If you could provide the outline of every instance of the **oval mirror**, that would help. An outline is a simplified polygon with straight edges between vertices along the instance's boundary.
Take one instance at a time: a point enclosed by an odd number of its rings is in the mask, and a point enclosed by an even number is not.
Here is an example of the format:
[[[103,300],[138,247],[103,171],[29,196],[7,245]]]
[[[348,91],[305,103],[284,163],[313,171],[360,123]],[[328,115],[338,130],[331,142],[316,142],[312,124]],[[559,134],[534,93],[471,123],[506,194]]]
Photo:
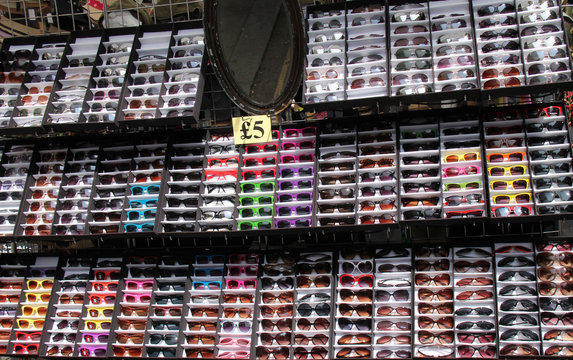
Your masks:
[[[287,106],[298,90],[302,80],[304,61],[304,31],[302,11],[298,0],[204,0],[204,25],[206,46],[216,75],[227,94],[240,108],[251,114],[277,114]]]

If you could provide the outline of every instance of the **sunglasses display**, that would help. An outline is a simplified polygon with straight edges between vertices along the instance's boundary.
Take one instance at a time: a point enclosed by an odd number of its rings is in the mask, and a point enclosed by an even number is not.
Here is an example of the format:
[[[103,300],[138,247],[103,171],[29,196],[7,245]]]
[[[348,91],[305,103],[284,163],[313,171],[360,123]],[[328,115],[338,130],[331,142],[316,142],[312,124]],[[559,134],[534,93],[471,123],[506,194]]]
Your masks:
[[[158,195],[161,190],[161,172],[156,170],[163,167],[165,155],[165,144],[129,146],[123,146],[104,148],[105,154],[102,158],[94,199],[95,205],[91,213],[92,219],[89,229],[91,234],[104,233],[131,232],[153,231],[158,203]],[[123,200],[126,193],[128,196],[127,201]]]
[[[569,203],[567,174],[571,172],[570,166],[563,162],[571,158],[570,152],[566,147],[567,137],[562,125],[562,108],[558,106],[532,107],[521,112],[508,110],[500,113],[486,115],[486,120],[496,121],[483,124],[486,128],[486,134],[494,134],[486,142],[488,148],[494,146],[495,150],[488,151],[488,161],[492,166],[488,166],[488,171],[492,193],[492,216],[498,217],[509,216],[525,216],[535,214],[552,214],[570,211]],[[518,143],[500,143],[499,146],[512,148],[502,152],[498,151],[498,144],[493,144],[494,139],[507,131],[511,132],[512,137],[517,136],[521,139]],[[527,136],[531,136],[530,140],[524,145],[523,137],[524,129]],[[528,155],[530,162],[530,174],[525,166]],[[533,198],[530,192],[532,188],[540,192]],[[499,206],[500,200],[511,206]],[[503,166],[493,166],[497,162],[503,162]],[[546,143],[552,144],[548,150]],[[563,192],[561,198],[559,191]],[[491,123],[491,127],[486,126]]]
[[[518,244],[496,245],[495,249],[498,272],[497,286],[499,310],[499,317],[506,316],[506,320],[499,322],[500,350],[501,355],[510,350],[513,346],[525,344],[539,354],[541,350],[541,343],[539,323],[535,321],[527,321],[528,317],[532,315],[532,310],[537,309],[538,300],[536,287],[535,277],[528,274],[535,274],[534,249],[531,243]],[[527,320],[525,321],[513,320],[507,316],[513,315]],[[511,271],[516,272],[514,276],[509,276]],[[522,258],[518,260],[515,256]]]
[[[292,320],[301,311],[295,311],[301,306],[299,301],[295,302],[295,274],[294,267],[296,259],[289,256],[278,256],[274,254],[266,254],[263,259],[262,277],[262,289],[259,300],[260,313],[258,325],[256,329],[256,358],[283,358],[288,358],[294,344]],[[322,299],[313,299],[309,301],[325,301]],[[322,341],[329,341],[327,337],[322,339]],[[306,339],[306,334],[300,334]]]
[[[278,357],[327,358],[330,352],[346,357],[363,356],[368,352],[379,357],[411,358],[410,352],[426,357],[442,354],[465,357],[496,358],[499,344],[499,354],[562,356],[571,340],[570,327],[573,320],[569,271],[573,265],[570,242],[538,241],[534,243],[501,243],[478,247],[419,246],[414,248],[349,248],[334,252],[308,252],[201,254],[174,256],[128,255],[123,258],[2,257],[0,289],[0,345],[6,343],[8,354],[36,354],[42,356],[72,356],[105,357],[108,342],[117,356],[145,357],[208,356],[224,358]],[[126,274],[122,281],[109,278],[114,271]]]
[[[157,270],[159,275],[156,279],[156,287],[151,295],[152,301],[149,313],[157,323],[164,322],[166,327],[161,328],[153,322],[151,328],[147,329],[146,338],[148,338],[145,348],[147,356],[157,356],[161,354],[166,357],[175,357],[177,350],[176,346],[179,341],[179,327],[179,323],[184,312],[183,305],[183,299],[186,288],[186,281],[189,269],[189,264],[185,259],[175,257],[167,258],[149,257],[151,258],[136,259],[141,265],[142,261],[147,266],[151,263],[157,263]],[[198,314],[190,308],[189,315],[195,316]],[[153,285],[153,280],[149,282]]]
[[[14,232],[17,219],[17,214],[20,203],[19,199],[21,200],[23,196],[25,180],[33,153],[33,147],[29,145],[13,145],[4,151],[4,156],[7,160],[1,164],[4,171],[3,177],[0,177],[1,186],[0,199],[5,199],[3,202],[4,205],[0,214],[0,234],[7,235]],[[37,202],[39,208],[41,202]],[[52,202],[46,202],[47,205]]]
[[[251,345],[254,313],[254,301],[258,269],[256,265],[258,261],[258,256],[253,254],[233,254],[226,257],[216,255],[210,258],[200,269],[199,275],[207,275],[207,277],[196,277],[192,279],[209,279],[221,281],[222,285],[224,302],[220,315],[216,300],[215,305],[194,305],[198,307],[191,309],[195,316],[202,314],[215,320],[219,317],[222,325],[218,332],[218,341],[209,342],[203,340],[203,344],[217,345],[213,349],[219,357],[228,358],[249,358]],[[233,267],[224,272],[222,266],[223,262]],[[194,275],[198,275],[196,266]],[[192,334],[196,337],[200,334]],[[213,329],[213,336],[216,334]]]
[[[20,224],[22,233],[27,236],[46,236],[51,234],[54,217],[58,213],[55,213],[56,203],[61,186],[62,175],[64,171],[64,165],[66,161],[68,153],[68,148],[58,148],[56,144],[51,150],[40,150],[38,166],[36,173],[32,175],[35,181],[28,191],[31,191],[27,197],[25,204],[27,208],[25,221]]]
[[[115,315],[115,309],[116,297],[123,297],[117,293],[119,288],[119,276],[123,263],[122,258],[96,258],[92,270],[95,278],[89,280],[90,287],[87,288],[86,297],[88,297],[88,302],[85,306],[86,312],[83,318],[84,327],[80,329],[76,347],[79,354],[83,356],[87,356],[91,357],[104,356],[107,343],[112,335],[111,330],[111,324],[112,320]],[[81,304],[75,305],[81,314]],[[73,260],[68,259],[68,265]]]
[[[455,297],[453,292],[455,277],[452,267],[453,260],[452,255],[453,249],[442,246],[436,247],[420,247],[415,250],[415,272],[414,281],[415,285],[414,292],[414,318],[417,330],[413,332],[414,340],[414,353],[418,356],[436,356],[435,354],[443,353],[454,354],[454,325],[458,322],[458,318],[451,318],[455,305]]]
[[[539,6],[522,6],[482,0],[472,5],[473,17],[468,15],[469,2],[457,1],[446,6],[438,2],[387,6],[374,2],[365,5],[370,10],[354,12],[354,5],[339,9],[312,6],[306,20],[308,40],[303,102],[308,104],[369,98],[470,90],[474,89],[491,90],[527,85],[553,85],[570,80],[570,64],[559,3],[546,2]],[[132,129],[153,119],[164,118],[171,126],[181,121],[190,122],[200,106],[203,82],[201,78],[204,49],[203,31],[194,24],[179,24],[173,30],[133,29],[121,34],[105,31],[100,37],[88,32],[43,39],[37,43],[29,39],[10,40],[2,46],[2,70],[0,78],[0,127],[24,129],[7,133],[23,133],[27,130],[66,131],[78,123],[86,124],[85,129],[111,128],[117,125]],[[527,139],[531,146],[556,145],[561,137],[542,137],[544,144],[538,144],[539,138]],[[277,177],[255,171],[243,173],[250,180]],[[244,227],[265,228],[269,224],[250,221]],[[287,155],[281,163],[300,162],[300,158]],[[205,228],[214,231],[227,229],[229,225],[216,225]],[[281,223],[284,228],[298,225],[285,221]],[[320,17],[312,17],[314,12],[323,12]],[[140,232],[140,226],[126,228]],[[106,228],[93,229],[106,234]],[[325,221],[336,226],[339,221]],[[545,208],[549,212],[561,209]],[[120,225],[118,232],[127,230]],[[175,232],[184,227],[175,226]]]
[[[127,76],[127,64],[133,49],[132,44],[135,38],[134,34],[128,33],[120,35],[111,35],[101,43],[105,49],[98,54],[99,58],[96,75],[92,80],[97,87],[91,88],[86,101],[88,109],[82,113],[85,122],[90,123],[112,123],[116,121],[116,117],[119,107],[120,94]]]
[[[128,178],[134,180],[128,181],[128,185],[131,195],[128,202],[129,208],[125,208],[126,216],[123,225],[125,232],[142,231],[153,231],[155,219],[157,214],[158,196],[161,190],[161,173],[156,170],[162,168],[165,161],[166,144],[159,144],[150,145],[142,145],[136,146],[134,160],[137,165],[135,169],[132,168],[131,173]]]
[[[54,80],[62,58],[66,43],[66,37],[60,37],[36,47],[31,55],[31,67],[24,78],[29,80],[21,90],[20,102],[16,102],[16,106],[12,115],[12,127],[37,127],[41,126],[43,117],[48,105],[48,100],[54,84]]]
[[[239,175],[238,149],[233,147],[232,135],[222,134],[212,134],[210,138],[207,142],[208,153],[206,156],[206,162],[209,175],[206,174],[203,184],[203,193],[202,197],[204,205],[201,209],[199,224],[202,231],[221,231],[226,229],[233,230],[235,227],[235,209],[237,202],[237,184],[238,180],[245,179],[245,175],[248,171],[243,170],[241,178]],[[228,153],[218,151],[219,147],[229,149]],[[257,171],[253,172],[255,179],[257,176]],[[258,174],[262,174],[261,170]]]
[[[476,34],[478,56],[482,59],[479,63],[481,86],[484,90],[525,85],[525,75],[522,56],[520,50],[519,35],[517,27],[517,16],[515,7],[509,4],[495,5],[489,5],[487,1],[480,1],[474,8],[474,14],[477,23]],[[512,58],[504,61],[504,56]]]
[[[273,205],[275,198],[272,192],[276,190],[275,179],[278,171],[277,167],[279,144],[275,142],[278,140],[278,134],[274,133],[272,137],[272,143],[261,145],[254,144],[244,150],[242,166],[238,209],[239,211],[238,230],[269,229],[273,227],[273,216],[291,216],[291,210],[285,207],[281,211]],[[314,148],[314,141],[282,143],[282,150],[288,150]],[[292,173],[287,173],[291,169],[283,170],[282,176],[294,177],[305,173],[306,169],[294,169]]]
[[[300,128],[287,128],[279,133],[281,146],[279,148],[279,159],[277,172],[276,199],[274,218],[274,228],[309,227],[313,224],[312,213],[318,213],[317,207],[313,206],[313,191],[316,161],[314,157],[317,131],[317,127]],[[270,196],[269,192],[263,193],[271,187],[265,187],[261,184],[260,189],[262,193],[257,196]],[[247,189],[243,185],[243,193]]]
[[[34,43],[13,43],[7,42],[3,49],[1,65],[0,80],[0,127],[6,128],[11,125],[11,116],[18,113],[15,107],[16,103],[26,71],[33,68],[33,64],[30,62],[34,48]]]
[[[431,27],[433,42],[432,46],[434,59],[434,67],[436,91],[445,91],[468,90],[477,88],[476,64],[477,60],[473,46],[473,31],[469,14],[469,4],[459,1],[447,6],[438,2],[431,2],[429,7],[431,14]]]
[[[81,317],[84,300],[87,287],[87,281],[91,263],[91,259],[70,258],[65,261],[64,276],[65,282],[60,281],[57,289],[58,299],[56,305],[56,312],[54,318],[47,319],[47,327],[50,336],[48,341],[40,352],[50,356],[72,356],[76,342],[77,335],[79,327],[76,323]],[[108,318],[114,313],[107,310]]]
[[[164,208],[165,218],[162,222],[163,232],[195,231],[195,219],[192,215],[197,213],[199,202],[200,181],[202,180],[202,174],[192,166],[190,170],[184,168],[187,166],[174,166],[169,170],[170,176],[168,180],[168,190],[165,195],[167,197],[166,205]],[[198,163],[202,166],[205,149],[205,143],[192,143],[188,144],[174,144],[174,153],[172,159],[179,164]],[[228,202],[232,204],[230,198],[225,199],[213,198],[213,204]],[[222,179],[217,176],[217,180],[224,180],[227,175],[223,175]],[[208,205],[212,203],[206,199],[205,204]],[[233,173],[232,170],[228,175],[232,177]]]
[[[136,43],[133,50],[134,58],[134,62],[132,68],[134,72],[130,74],[126,77],[127,89],[122,106],[123,120],[128,121],[134,121],[141,119],[157,118],[157,110],[161,84],[169,49],[169,41],[171,34],[167,32],[161,32],[145,31],[141,36]]]
[[[91,221],[89,225],[89,232],[93,234],[102,233],[119,233],[123,228],[120,223],[122,216],[122,210],[126,204],[124,204],[124,197],[127,192],[126,187],[129,173],[122,177],[121,173],[130,171],[132,158],[134,155],[134,150],[133,146],[127,146],[123,147],[106,147],[100,160],[100,170],[97,175],[100,183],[96,182],[95,190],[93,198],[95,203],[94,207],[91,211]]]
[[[531,188],[531,179],[527,167],[528,155],[523,146],[524,142],[520,141],[520,146],[510,146],[510,144],[501,144],[500,147],[487,145],[486,155],[490,185],[490,204],[492,208],[492,216],[498,217],[503,216],[517,216],[532,215],[529,211],[533,204]],[[490,116],[486,115],[484,125],[486,137],[486,142],[508,137],[523,139],[524,135],[524,126],[519,113],[508,111],[505,117],[503,113]]]
[[[31,304],[19,306],[19,302],[21,297],[22,289],[26,286],[24,277],[28,274],[26,263],[17,261],[12,262],[5,258],[0,267],[4,278],[0,287],[0,301],[1,305],[0,318],[0,352],[4,354],[8,351],[8,342],[10,339],[10,330],[17,322],[15,317],[19,307],[22,308],[22,315],[24,306],[31,308],[31,313],[38,311],[42,305]],[[17,338],[27,340],[37,332],[24,332],[23,330]],[[38,342],[37,336],[34,336],[34,340]],[[10,268],[10,272],[6,271]],[[50,281],[48,278],[44,280]]]
[[[561,107],[551,106],[543,108],[532,108],[524,111],[525,125],[526,134],[532,139],[539,139],[539,141],[529,141],[527,149],[530,156],[531,175],[534,189],[536,192],[534,200],[536,205],[534,210],[539,214],[546,214],[568,212],[572,199],[568,196],[571,186],[566,179],[571,176],[571,167],[559,165],[570,163],[571,159],[571,153],[567,143],[567,133],[562,124],[565,118]],[[543,145],[545,139],[557,138],[559,141],[550,142],[550,145]]]
[[[335,337],[335,344],[334,351],[337,357],[343,355],[350,357],[354,356],[353,351],[371,352],[375,336],[372,332],[373,328],[372,318],[373,312],[373,294],[375,286],[374,279],[374,261],[373,254],[369,251],[363,250],[349,251],[343,251],[339,253],[338,262],[337,291]]]
[[[41,335],[44,329],[49,329],[45,324],[49,319],[47,316],[48,310],[48,306],[53,289],[55,270],[58,264],[58,257],[37,257],[27,271],[28,275],[24,284],[20,289],[24,289],[25,295],[20,302],[19,309],[15,320],[18,330],[15,334],[15,340],[11,342],[12,353],[19,354],[32,354],[36,355],[40,354],[40,345]],[[13,313],[11,318],[14,318]]]
[[[57,235],[79,235],[84,233],[88,212],[88,208],[94,176],[94,172],[98,157],[99,148],[96,147],[70,149],[71,154],[67,162],[66,169],[62,182],[62,190],[65,194],[64,198],[59,198],[56,207],[56,215],[54,219],[52,232]]]
[[[442,153],[442,168],[443,176],[448,176],[443,182],[444,198],[444,214],[446,218],[469,218],[486,216],[483,183],[483,176],[481,169],[482,149],[469,144],[472,139],[478,140],[480,136],[477,120],[464,120],[466,121],[450,122],[443,125],[448,127],[442,128],[442,138],[448,140],[443,144],[457,144],[453,146],[446,146]],[[476,171],[470,171],[458,172],[459,166],[463,169],[475,167]],[[457,141],[461,139],[468,140],[468,146]]]
[[[344,88],[348,71],[345,70],[346,58],[343,54],[348,36],[346,30],[350,31],[350,27],[347,23],[344,12],[337,11],[323,13],[320,17],[308,19],[308,44],[307,66],[305,74],[304,91],[304,98],[307,103],[313,103],[345,100],[346,94],[349,90]]]
[[[497,356],[497,345],[495,309],[495,296],[493,267],[490,265],[492,257],[491,248],[482,247],[453,248],[454,258],[454,276],[453,281],[456,286],[453,311],[456,316],[455,321],[455,334],[457,341],[457,354],[461,357],[467,356],[471,353],[474,357],[493,358]],[[495,326],[484,326],[475,331],[475,327],[467,328],[474,319],[476,314],[480,315],[479,320]]]
[[[179,142],[176,138],[152,144],[142,141],[135,144],[119,143],[113,146],[76,143],[46,151],[47,146],[38,146],[31,155],[9,150],[4,158],[4,178],[0,200],[14,205],[26,197],[22,218],[9,208],[0,213],[0,229],[16,225],[21,234],[69,236],[143,232],[171,233],[285,229],[318,226],[390,224],[402,221],[564,214],[572,211],[570,151],[562,106],[553,105],[542,107],[529,106],[482,113],[486,150],[480,148],[480,120],[468,114],[457,121],[447,115],[408,118],[399,124],[362,122],[357,127],[332,123],[317,127],[273,129],[273,140],[267,145],[256,144],[245,146],[244,150],[234,144],[230,134],[209,130],[204,141]],[[18,159],[38,159],[25,194],[20,194],[28,170]],[[486,212],[485,185],[489,188],[490,213]],[[158,231],[154,226],[158,216]]]
[[[396,166],[397,162],[396,147],[396,132],[393,124],[378,124],[360,123],[358,137],[359,148],[358,157],[358,196],[359,206],[357,210],[358,224],[393,223],[397,221],[397,185]],[[375,163],[371,166],[366,163],[367,161]]]
[[[153,292],[155,280],[155,269],[159,258],[152,256],[146,257],[128,257],[126,262],[127,272],[127,276],[124,280],[124,285],[122,291],[116,294],[120,299],[120,306],[124,308],[121,314],[117,317],[118,321],[118,327],[114,332],[115,337],[114,350],[114,355],[121,351],[126,351],[132,356],[141,356],[143,349],[142,345],[144,341],[146,325],[146,315],[154,313],[151,308],[152,297],[154,304],[158,303],[159,292]],[[153,321],[150,330],[155,329]],[[147,340],[151,342],[152,335]],[[138,155],[142,155],[140,149]],[[136,316],[139,318],[132,318]]]
[[[63,76],[58,79],[54,84],[55,101],[51,102],[47,109],[46,126],[59,126],[55,124],[79,123],[81,120],[81,114],[84,109],[83,106],[95,60],[94,54],[96,54],[101,40],[100,37],[79,37],[70,42],[71,53],[64,53],[62,60],[62,68]],[[89,117],[88,113],[84,113],[85,117]]]
[[[373,353],[378,357],[386,357],[389,350],[399,357],[403,354],[410,353],[412,344],[412,331],[413,327],[411,298],[412,290],[412,275],[406,265],[411,264],[411,255],[409,249],[404,249],[404,251],[396,252],[391,249],[380,249],[375,256],[375,274],[374,299],[369,299],[366,293],[362,294],[358,293],[354,301],[366,302],[373,301],[374,323]],[[397,270],[390,272],[384,271],[390,267]],[[361,260],[364,256],[359,256]]]
[[[304,358],[320,356],[328,357],[330,347],[334,342],[334,337],[330,331],[333,329],[330,322],[331,311],[335,305],[332,298],[332,271],[330,267],[323,267],[318,264],[330,264],[334,255],[330,252],[316,252],[314,253],[300,253],[298,257],[296,273],[296,296],[294,302],[296,310],[294,322],[292,347],[294,351],[294,356]],[[283,258],[283,265],[292,264],[296,259]],[[321,330],[323,334],[317,334],[316,330]],[[289,276],[293,281],[295,278]]]
[[[539,302],[541,310],[540,321],[541,330],[540,334],[541,338],[542,346],[540,354],[552,356],[559,355],[562,350],[557,350],[556,345],[562,345],[564,341],[570,341],[571,339],[567,332],[570,326],[570,311],[567,310],[567,305],[562,305],[571,298],[570,284],[569,274],[571,259],[570,253],[571,249],[570,244],[564,243],[541,243],[536,245],[536,262],[538,267],[537,276],[537,284],[539,292]],[[556,304],[561,304],[560,308]]]
[[[167,73],[169,77],[168,81],[163,82],[168,91],[160,97],[163,105],[159,107],[160,117],[165,118],[184,116],[193,116],[199,103],[196,99],[199,89],[199,81],[204,50],[203,29],[181,29],[172,35],[175,41],[169,52],[170,55],[167,61]],[[180,40],[191,38],[195,39],[194,41],[181,43]]]
[[[378,3],[373,2],[368,5],[368,11],[361,11],[364,7],[347,8],[346,28],[347,32],[346,44],[347,48],[346,78],[347,84],[345,91],[346,99],[364,98],[374,96],[388,96],[387,52],[385,42],[380,41],[380,37],[386,36],[385,17],[385,7]]]
[[[527,76],[527,85],[533,85],[569,81],[570,79],[570,64],[563,57],[563,52],[566,51],[564,41],[564,33],[562,25],[557,16],[559,5],[557,2],[549,1],[542,6],[518,6],[517,15],[524,27],[521,31],[521,44],[524,50],[524,64]]]
[[[222,285],[224,282],[224,266],[226,259],[224,255],[205,255],[195,257],[194,270],[191,286],[195,289],[200,289],[197,296],[191,299],[191,303],[186,307],[186,319],[188,319],[187,328],[185,332],[186,341],[185,351],[192,351],[205,354],[214,354],[216,351],[217,319],[219,315],[219,299],[221,295]],[[217,284],[213,287],[207,284]]]
[[[318,175],[319,181],[318,187],[319,197],[317,201],[317,220],[320,225],[355,225],[355,201],[357,192],[355,171],[356,155],[356,132],[355,128],[342,127],[335,130],[333,127],[326,126],[321,130],[320,143],[320,157],[318,161],[319,171]],[[337,150],[339,156],[327,156]],[[349,156],[340,156],[347,153]]]
[[[403,180],[400,191],[403,194],[401,198],[401,219],[410,220],[420,217],[442,217],[442,202],[439,184],[440,176],[439,146],[437,141],[439,137],[438,125],[434,119],[412,119],[400,128],[401,134],[400,145],[403,151],[400,151],[400,167]],[[426,124],[420,126],[420,122]]]
[[[390,7],[390,42],[395,45],[389,50],[391,85],[391,96],[429,93],[434,91],[434,82],[431,65],[432,51],[432,45],[430,41],[430,22],[428,5],[424,3],[414,3],[410,5],[399,5]]]
[[[310,104],[386,95],[389,89],[392,96],[458,91],[477,89],[488,90],[529,85],[538,85],[570,81],[570,63],[566,59],[566,48],[562,23],[559,17],[559,4],[552,2],[542,6],[527,8],[485,0],[473,4],[475,28],[468,13],[470,4],[460,1],[446,5],[436,3],[389,7],[390,43],[394,46],[388,50],[378,39],[385,37],[383,6],[377,4],[375,11],[364,13],[353,13],[352,7],[346,9],[346,16],[339,10],[327,11],[316,19],[310,11],[307,18],[308,48],[304,103]],[[387,77],[386,66],[392,71]]]

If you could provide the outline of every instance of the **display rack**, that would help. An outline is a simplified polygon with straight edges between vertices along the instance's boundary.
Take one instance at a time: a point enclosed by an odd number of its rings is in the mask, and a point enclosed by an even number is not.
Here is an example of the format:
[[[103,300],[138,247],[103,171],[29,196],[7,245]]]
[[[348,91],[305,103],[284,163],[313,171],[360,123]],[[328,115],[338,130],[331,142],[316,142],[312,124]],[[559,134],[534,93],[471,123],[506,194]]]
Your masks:
[[[201,107],[203,80],[201,67],[205,65],[203,58],[203,34],[200,21],[135,28],[98,30],[37,38],[7,38],[2,44],[3,57],[15,61],[2,60],[2,115],[4,119],[0,133],[7,136],[70,131],[80,132],[111,130],[121,128],[132,129],[142,126],[162,127],[185,124],[197,124],[197,114]],[[190,82],[186,86],[181,82]]]
[[[469,108],[464,114],[432,111],[409,114],[398,123],[394,117],[376,116],[360,120],[356,128],[337,122],[308,124],[304,127],[281,126],[272,132],[277,136],[271,143],[235,147],[231,133],[221,130],[194,132],[183,142],[184,133],[142,133],[138,141],[129,141],[113,136],[90,137],[89,142],[74,138],[38,141],[32,155],[33,165],[15,170],[22,146],[16,143],[5,147],[3,160],[6,184],[12,184],[14,172],[28,173],[14,231],[6,226],[6,236],[62,236],[67,237],[132,235],[143,236],[227,233],[250,231],[253,235],[278,230],[322,229],[342,226],[347,229],[379,229],[423,223],[451,224],[463,222],[502,223],[516,221],[569,218],[572,210],[570,141],[561,102],[538,106],[529,105],[478,112]],[[17,206],[11,187],[1,191],[6,199],[5,217],[13,216]]]
[[[357,1],[307,7],[305,80],[292,108],[273,121],[272,139],[266,144],[235,145],[229,117],[244,115],[223,92],[205,55],[202,24],[195,22],[88,31],[48,37],[4,39],[0,91],[0,135],[12,138],[3,146],[0,167],[0,231],[6,244],[34,244],[49,254],[0,256],[0,352],[9,356],[298,359],[531,358],[572,357],[571,326],[571,240],[566,227],[573,211],[571,139],[565,104],[558,92],[573,89],[567,37],[559,2],[455,1],[420,2]],[[65,247],[68,256],[52,255]]]
[[[568,281],[568,272],[555,269],[571,267],[571,243],[540,240],[535,243],[492,242],[488,245],[461,247],[368,247],[355,250],[245,253],[199,253],[185,250],[176,256],[157,254],[133,253],[124,257],[86,257],[5,256],[1,257],[3,313],[3,350],[8,355],[29,355],[79,357],[176,357],[198,358],[219,357],[264,358],[268,356],[349,358],[353,355],[369,358],[469,357],[476,358],[540,357],[549,358],[570,349],[570,341],[559,322],[568,318],[570,288],[552,276]],[[493,320],[497,312],[500,318],[498,327]]]

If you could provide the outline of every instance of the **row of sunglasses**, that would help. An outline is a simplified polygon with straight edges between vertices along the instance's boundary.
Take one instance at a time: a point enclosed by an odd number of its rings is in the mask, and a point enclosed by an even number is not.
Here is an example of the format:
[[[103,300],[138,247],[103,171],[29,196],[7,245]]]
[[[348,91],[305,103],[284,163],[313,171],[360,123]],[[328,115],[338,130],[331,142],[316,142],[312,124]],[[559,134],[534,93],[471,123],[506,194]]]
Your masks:
[[[484,123],[487,165],[493,180],[494,172],[499,172],[499,176],[490,189],[490,203],[493,216],[529,214],[533,211],[540,215],[569,211],[571,196],[571,157],[567,138],[568,128],[565,115],[558,106],[540,109],[540,115],[536,118],[525,118],[523,122],[518,113],[498,113],[499,118]],[[498,144],[507,151],[499,151]]]
[[[380,121],[360,123],[358,128],[334,125],[273,131],[275,138],[267,144],[236,147],[231,134],[208,133],[204,141],[182,143],[177,141],[131,145],[76,147],[50,144],[49,151],[42,146],[9,145],[3,155],[0,199],[3,234],[50,235],[155,231],[162,232],[270,229],[317,225],[392,223],[398,221],[398,208],[402,220],[473,217],[485,217],[485,192],[488,187],[492,217],[540,214],[569,213],[572,209],[571,160],[566,122],[561,106],[508,110],[487,114],[482,128],[479,121],[461,115],[456,119],[413,119],[396,130],[394,123]],[[479,139],[482,129],[485,135],[485,157]],[[23,197],[27,202],[20,217],[17,210]]]
[[[496,322],[493,315],[495,307],[493,266],[491,248],[486,247],[448,248],[436,247],[417,252],[414,263],[414,279],[416,296],[414,296],[416,325],[415,354],[430,357],[497,358],[497,345]],[[481,312],[478,319],[474,314],[479,308]]]
[[[8,341],[10,337],[7,328],[22,329],[14,332],[15,337],[12,345],[14,353],[38,353],[42,333],[38,331],[28,332],[27,329],[42,329],[47,319],[47,310],[53,290],[54,278],[59,257],[31,257],[24,262],[30,266],[24,265],[20,260],[12,261],[15,265],[9,266],[11,273],[4,273],[5,266],[2,266],[3,276],[8,281],[2,281],[4,307],[3,307],[2,332],[1,336],[3,340],[0,348],[5,354],[8,350]],[[18,302],[19,294],[24,299]],[[68,303],[71,300],[67,296]]]
[[[390,17],[386,18],[386,7],[374,3],[367,6],[350,6],[346,12],[325,8],[309,11],[309,46],[306,102],[341,100],[349,98],[385,95],[389,84],[386,74],[386,67],[392,70],[392,95],[476,88],[478,76],[484,89],[566,81],[570,81],[570,66],[563,34],[558,1],[549,0],[538,2],[509,3],[485,1],[473,4],[477,30],[472,28],[468,2],[445,3],[439,1],[395,6],[388,9]],[[83,113],[81,122],[114,122],[118,107],[130,109],[121,114],[125,120],[189,116],[195,103],[195,92],[199,75],[191,70],[199,68],[203,52],[192,45],[202,45],[202,39],[182,30],[170,38],[172,61],[166,62],[165,55],[153,53],[148,47],[156,43],[157,38],[146,33],[135,40],[144,47],[134,50],[134,31],[123,40],[120,35],[105,35],[98,49],[99,56],[95,59],[76,49],[76,38],[60,37],[57,42],[46,41],[36,47],[30,39],[28,44],[6,42],[2,51],[1,125],[8,127],[39,126],[46,108],[51,110],[48,119],[51,123],[77,122],[79,113]],[[138,73],[126,78],[132,71],[124,66],[131,57],[136,59],[131,67]],[[159,90],[158,72],[170,79]],[[26,93],[18,90],[22,82],[34,85]],[[125,87],[127,91],[119,104],[121,89]],[[478,39],[477,54],[473,46],[473,39]],[[48,103],[53,91],[56,102]],[[81,72],[93,67],[94,73]],[[82,94],[88,94],[88,100],[84,102]],[[385,48],[397,50],[387,54]]]
[[[94,123],[114,123],[118,114],[124,120],[148,119],[185,116],[190,117],[194,112],[204,45],[202,29],[183,28],[172,31],[141,31],[132,29],[121,34],[109,34],[100,36],[78,33],[70,37],[64,36],[54,37],[37,43],[35,39],[4,41],[0,56],[0,126],[5,128],[38,127],[45,124]],[[123,113],[117,113],[120,108],[124,109]]]
[[[326,252],[306,253],[206,255],[172,257],[82,258],[59,259],[40,257],[5,257],[1,258],[0,299],[2,303],[0,345],[10,354],[37,354],[43,343],[47,356],[104,356],[159,357],[283,359],[372,358],[454,357],[497,358],[498,351],[501,356],[571,355],[573,295],[571,243],[524,243],[498,243],[491,247],[422,247],[414,249],[343,250],[339,253]],[[115,342],[107,344],[113,328]],[[253,357],[251,344],[257,344]]]
[[[376,96],[420,94],[482,88],[486,90],[500,88],[571,81],[571,68],[560,13],[559,2],[551,0],[519,3],[486,0],[470,2],[463,1],[431,1],[389,6],[387,11],[381,2],[346,4],[346,10],[336,6],[318,6],[308,10],[308,48],[305,90],[306,103],[325,102]]]

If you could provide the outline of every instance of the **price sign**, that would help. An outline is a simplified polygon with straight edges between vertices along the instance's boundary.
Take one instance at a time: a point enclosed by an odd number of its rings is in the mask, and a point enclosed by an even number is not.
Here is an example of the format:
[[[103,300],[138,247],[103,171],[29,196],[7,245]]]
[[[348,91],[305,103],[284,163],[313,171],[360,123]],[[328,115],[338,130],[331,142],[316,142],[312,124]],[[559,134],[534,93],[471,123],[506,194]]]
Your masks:
[[[235,117],[232,118],[234,137],[234,141],[236,145],[270,142],[272,140],[271,125],[271,118],[266,115],[257,115],[259,116]]]

